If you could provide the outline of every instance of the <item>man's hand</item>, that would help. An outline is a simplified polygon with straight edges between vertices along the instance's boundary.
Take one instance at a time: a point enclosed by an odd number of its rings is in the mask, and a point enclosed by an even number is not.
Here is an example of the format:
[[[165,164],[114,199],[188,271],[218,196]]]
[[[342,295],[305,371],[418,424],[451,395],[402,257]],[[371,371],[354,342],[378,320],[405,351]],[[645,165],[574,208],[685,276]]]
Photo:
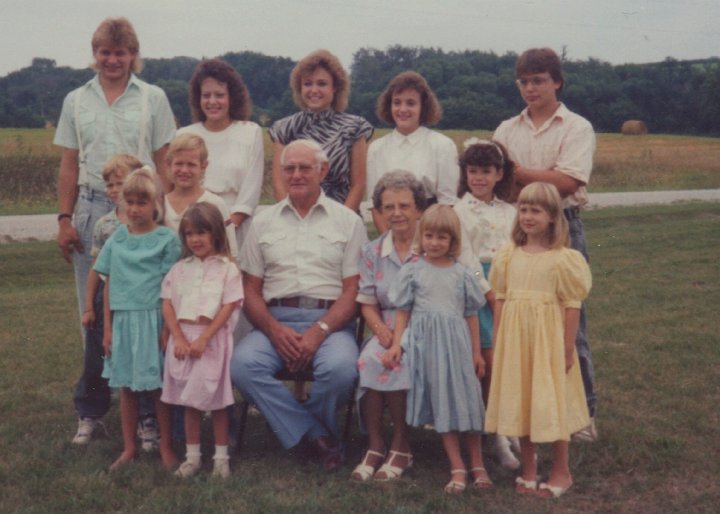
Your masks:
[[[313,323],[303,334],[299,342],[299,350],[300,354],[298,358],[287,367],[293,372],[299,371],[309,366],[316,352],[326,337],[325,333],[317,324]]]
[[[58,230],[57,241],[58,245],[63,256],[68,263],[72,263],[72,256],[73,250],[83,254],[84,249],[76,230],[69,219],[65,218],[60,221]]]
[[[300,347],[301,335],[293,329],[277,322],[277,326],[270,330],[268,337],[278,353],[284,361],[288,369],[300,356]]]

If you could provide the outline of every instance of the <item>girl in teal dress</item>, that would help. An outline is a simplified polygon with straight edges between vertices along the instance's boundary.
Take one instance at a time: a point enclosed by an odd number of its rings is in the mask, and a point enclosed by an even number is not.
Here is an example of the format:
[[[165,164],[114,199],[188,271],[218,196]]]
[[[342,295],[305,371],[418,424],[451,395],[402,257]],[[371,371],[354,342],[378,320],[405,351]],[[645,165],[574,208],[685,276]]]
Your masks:
[[[122,193],[129,225],[121,225],[108,240],[98,256],[94,270],[107,277],[105,292],[105,320],[103,342],[106,358],[102,376],[109,380],[109,386],[121,389],[121,419],[124,447],[122,454],[111,466],[111,471],[134,459],[137,451],[136,430],[138,414],[138,392],[149,391],[154,395],[160,434],[160,453],[164,465],[169,469],[177,462],[171,446],[169,407],[160,402],[163,361],[161,342],[162,321],[160,291],[162,279],[179,257],[181,249],[179,240],[173,230],[157,225],[162,213],[162,191],[156,174],[148,168],[142,168],[133,172],[124,183]]]
[[[471,270],[455,260],[461,249],[460,221],[450,205],[433,205],[421,218],[415,241],[422,248],[423,258],[402,267],[391,286],[387,297],[397,307],[392,345],[383,356],[383,364],[390,369],[397,365],[405,351],[411,384],[407,399],[406,421],[413,427],[431,423],[440,435],[450,463],[451,480],[445,487],[446,493],[457,494],[466,488],[467,470],[460,451],[460,432],[463,434],[469,457],[473,483],[476,488],[485,489],[492,486],[482,461],[481,444],[484,416],[480,380],[484,373],[485,364],[480,351],[480,336],[477,311],[485,302],[477,280]]]

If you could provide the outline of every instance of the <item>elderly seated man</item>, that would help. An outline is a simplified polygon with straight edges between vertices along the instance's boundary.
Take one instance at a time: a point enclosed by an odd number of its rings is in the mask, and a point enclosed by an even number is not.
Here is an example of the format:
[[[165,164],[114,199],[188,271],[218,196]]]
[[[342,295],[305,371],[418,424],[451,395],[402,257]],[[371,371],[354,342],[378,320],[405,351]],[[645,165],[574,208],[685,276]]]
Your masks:
[[[231,364],[232,381],[246,399],[258,407],[285,448],[294,447],[304,440],[329,472],[337,469],[344,461],[336,420],[337,407],[348,402],[357,373],[356,364],[358,353],[353,331],[358,285],[358,261],[361,247],[367,239],[365,227],[359,215],[324,195],[320,185],[329,170],[328,158],[320,145],[310,140],[296,140],[285,147],[281,156],[281,170],[288,196],[254,217],[240,257],[244,280],[245,296],[244,311],[255,329],[236,344]],[[285,366],[292,371],[313,367],[314,382],[310,398],[301,404],[274,374]]]

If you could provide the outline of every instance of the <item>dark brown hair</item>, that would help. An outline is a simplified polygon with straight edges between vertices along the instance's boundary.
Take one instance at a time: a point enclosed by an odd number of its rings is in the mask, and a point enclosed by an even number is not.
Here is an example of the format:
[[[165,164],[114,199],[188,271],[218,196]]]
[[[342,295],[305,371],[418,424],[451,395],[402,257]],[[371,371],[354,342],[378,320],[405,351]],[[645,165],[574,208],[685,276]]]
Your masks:
[[[549,73],[554,82],[561,84],[556,93],[562,92],[564,84],[561,61],[556,52],[549,48],[535,48],[527,50],[520,55],[516,63],[515,70],[515,75],[518,80],[527,74]]]
[[[193,256],[193,254],[186,241],[185,232],[189,227],[199,232],[208,232],[211,236],[213,247],[217,255],[230,256],[229,245],[226,229],[223,217],[217,206],[207,202],[200,202],[190,205],[183,215],[179,226],[178,233],[181,240],[183,249],[182,258]]]
[[[191,79],[189,87],[189,103],[191,108],[193,121],[205,122],[206,117],[201,108],[201,89],[202,83],[206,78],[211,78],[227,86],[229,102],[229,115],[232,120],[247,121],[251,116],[252,104],[249,92],[239,73],[227,63],[219,59],[208,59],[200,62],[197,66]]]
[[[507,201],[510,196],[514,177],[515,164],[509,157],[508,152],[501,143],[493,140],[478,140],[478,142],[468,146],[461,155],[459,159],[459,164],[461,171],[458,187],[458,197],[462,197],[466,193],[470,191],[468,184],[467,171],[467,166],[493,166],[499,171],[503,171],[503,178],[495,184],[493,192],[499,199]]]
[[[392,96],[408,89],[414,90],[419,93],[421,98],[420,125],[431,126],[436,124],[442,118],[442,109],[435,95],[425,79],[418,73],[414,71],[405,71],[395,76],[378,99],[376,113],[379,118],[389,124],[394,125],[391,108],[392,100]]]

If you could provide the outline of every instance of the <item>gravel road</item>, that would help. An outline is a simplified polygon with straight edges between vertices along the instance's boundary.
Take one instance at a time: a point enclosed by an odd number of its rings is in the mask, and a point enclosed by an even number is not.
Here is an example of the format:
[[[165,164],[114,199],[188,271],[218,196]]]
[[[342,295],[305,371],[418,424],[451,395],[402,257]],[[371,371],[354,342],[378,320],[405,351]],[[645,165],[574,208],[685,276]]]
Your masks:
[[[720,189],[712,189],[708,190],[687,190],[648,192],[600,193],[590,193],[589,209],[622,206],[656,204],[665,204],[686,201],[701,201],[720,202]],[[45,241],[54,239],[57,233],[56,214],[34,215],[6,216],[0,217],[0,243],[6,243],[26,241]]]

